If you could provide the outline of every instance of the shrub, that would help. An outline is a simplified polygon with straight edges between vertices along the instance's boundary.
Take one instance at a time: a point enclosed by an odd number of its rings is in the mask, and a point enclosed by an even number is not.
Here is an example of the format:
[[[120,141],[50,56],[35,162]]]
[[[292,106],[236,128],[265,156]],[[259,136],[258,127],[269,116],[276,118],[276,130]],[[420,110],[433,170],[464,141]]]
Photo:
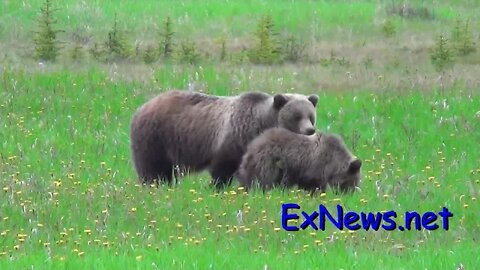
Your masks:
[[[52,8],[51,0],[46,0],[43,5],[40,9],[40,17],[38,23],[39,31],[35,33],[34,44],[35,42],[35,58],[46,61],[55,61],[59,54],[60,48],[59,42],[57,38],[57,34],[64,31],[55,29],[54,27],[57,22],[53,17],[53,12],[57,10]]]
[[[170,58],[173,52],[173,37],[175,33],[174,31],[173,33],[172,25],[170,17],[167,17],[164,21],[163,25],[163,29],[161,30],[160,35],[159,54],[163,56],[166,59]]]
[[[281,61],[281,51],[280,47],[276,38],[277,34],[274,30],[274,24],[270,15],[267,15],[262,17],[258,25],[257,30],[255,34],[257,40],[257,44],[254,48],[250,50],[249,54],[249,58],[252,63],[259,64],[271,64]]]
[[[126,39],[125,35],[119,30],[118,25],[117,16],[115,13],[114,22],[112,29],[108,32],[107,39],[105,45],[106,50],[109,55],[108,59],[111,60],[128,58],[132,54],[132,50]]]
[[[452,66],[454,63],[453,54],[451,49],[449,48],[448,41],[442,33],[441,35],[439,35],[436,43],[434,48],[432,49],[431,58],[432,63],[435,67],[437,71],[442,71],[447,68]]]
[[[390,20],[387,19],[383,24],[381,29],[384,36],[387,37],[391,37],[395,35],[396,33],[396,29],[394,23]]]
[[[296,37],[292,36],[289,36],[284,42],[284,47],[283,51],[284,55],[284,59],[289,62],[297,62],[303,58],[306,45],[305,44],[305,43],[299,41]]]
[[[158,58],[158,54],[156,49],[154,46],[150,45],[149,44],[143,53],[142,57],[144,62],[148,64],[155,62]]]
[[[225,61],[227,57],[226,40],[225,36],[221,36],[219,40],[220,46],[220,61]]]
[[[77,43],[71,48],[70,53],[70,58],[74,61],[81,61],[84,57],[84,51],[83,46]]]
[[[199,53],[198,55],[196,44],[192,41],[186,40],[181,43],[180,49],[181,48],[179,55],[179,59],[180,61],[185,63],[194,64],[198,62],[200,57]]]
[[[470,28],[469,20],[466,20],[464,24],[458,19],[456,25],[454,28],[451,35],[451,39],[453,43],[453,47],[457,55],[464,56],[468,55],[476,51],[476,43],[475,45],[473,34]]]

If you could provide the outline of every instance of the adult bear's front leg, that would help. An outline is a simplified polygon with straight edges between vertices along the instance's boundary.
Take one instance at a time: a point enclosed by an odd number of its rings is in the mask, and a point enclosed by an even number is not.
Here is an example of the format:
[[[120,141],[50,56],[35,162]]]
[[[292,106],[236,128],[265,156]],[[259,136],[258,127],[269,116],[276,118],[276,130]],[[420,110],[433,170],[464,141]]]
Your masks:
[[[215,157],[210,167],[210,173],[212,177],[213,184],[217,189],[221,189],[231,184],[232,179],[234,174],[237,170],[240,165],[241,161],[242,155],[241,151],[233,151],[231,150],[229,151],[222,152],[222,154]]]

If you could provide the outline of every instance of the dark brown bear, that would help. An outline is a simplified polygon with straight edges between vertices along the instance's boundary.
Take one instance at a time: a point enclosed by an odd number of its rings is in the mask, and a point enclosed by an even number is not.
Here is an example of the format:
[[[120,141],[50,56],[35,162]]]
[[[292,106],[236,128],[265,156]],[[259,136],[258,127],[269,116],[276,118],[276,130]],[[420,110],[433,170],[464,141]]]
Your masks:
[[[267,130],[252,141],[248,147],[238,171],[237,176],[241,184],[247,188],[258,185],[264,190],[268,190],[275,186],[286,187],[298,186],[300,188],[311,191],[317,189],[324,191],[328,185],[342,191],[351,191],[359,185],[361,161],[355,158],[347,149],[340,137],[323,133],[319,133],[309,136],[294,133],[282,128],[274,128]]]
[[[131,125],[131,148],[135,169],[142,182],[146,184],[158,183],[157,179],[171,183],[174,165],[192,171],[208,169],[217,187],[230,183],[232,175],[237,170],[248,143],[265,130],[272,127],[284,127],[296,133],[307,134],[314,134],[314,127],[316,116],[315,107],[319,97],[315,95],[307,96],[295,94],[278,94],[274,96],[257,92],[249,92],[238,96],[228,97],[213,96],[195,92],[177,91],[170,91],[161,94],[141,106],[133,117]]]

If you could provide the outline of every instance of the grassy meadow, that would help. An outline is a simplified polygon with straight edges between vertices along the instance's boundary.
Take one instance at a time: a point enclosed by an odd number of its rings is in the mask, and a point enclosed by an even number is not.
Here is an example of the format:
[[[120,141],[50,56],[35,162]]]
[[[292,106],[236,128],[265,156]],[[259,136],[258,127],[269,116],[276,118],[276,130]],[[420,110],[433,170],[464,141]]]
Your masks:
[[[235,1],[218,0],[198,1],[54,1],[62,49],[56,62],[40,61],[34,57],[33,33],[37,31],[36,20],[43,1],[21,1],[5,0],[0,3],[0,269],[436,269],[468,270],[480,268],[480,202],[480,51],[480,6],[474,1],[269,1],[265,0]],[[361,189],[353,194],[338,195],[330,191],[312,196],[297,190],[246,193],[236,183],[220,192],[210,186],[208,173],[188,174],[177,186],[153,188],[140,186],[132,166],[129,147],[129,125],[133,112],[149,98],[169,89],[187,89],[219,95],[233,95],[247,91],[315,93],[320,97],[317,114],[317,129],[340,134],[354,154],[363,160]],[[281,227],[281,203],[298,202],[307,213],[316,210],[321,203],[333,212],[338,203],[348,210],[370,212],[396,210],[400,223],[405,211],[438,212],[445,206],[453,213],[448,231],[363,231],[339,230],[327,223],[326,231],[285,232]],[[95,43],[104,42],[115,15],[129,42],[142,53],[149,44],[156,44],[163,19],[169,15],[173,21],[175,51],[186,40],[196,43],[199,59],[194,64],[182,63],[176,54],[168,61],[162,59],[146,64],[139,55],[117,61],[97,61],[90,52]],[[299,61],[264,65],[249,63],[246,51],[254,45],[257,21],[265,14],[271,14],[279,39],[293,34],[306,46]],[[455,55],[452,67],[438,71],[431,62],[431,52],[437,36],[443,32],[448,38],[458,19],[469,20],[476,50],[467,56]],[[225,40],[227,57],[221,61],[219,39]],[[73,47],[80,47],[83,57],[72,59]],[[394,34],[387,34],[384,29],[387,20],[393,24]],[[400,8],[405,2],[412,8],[408,16]]]

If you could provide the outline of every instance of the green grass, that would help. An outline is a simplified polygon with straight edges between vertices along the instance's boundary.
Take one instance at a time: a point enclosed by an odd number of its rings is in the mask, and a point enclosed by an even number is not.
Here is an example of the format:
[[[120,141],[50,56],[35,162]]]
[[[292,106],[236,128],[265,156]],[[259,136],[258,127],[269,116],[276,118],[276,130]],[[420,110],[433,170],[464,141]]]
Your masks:
[[[267,265],[272,269],[285,268],[288,264],[295,269],[335,269],[355,267],[361,269],[453,268],[461,264],[471,270],[480,264],[477,253],[479,227],[477,195],[480,189],[480,157],[478,153],[479,130],[478,113],[480,99],[471,93],[460,89],[444,91],[398,93],[394,92],[370,93],[366,91],[320,94],[317,125],[320,129],[341,134],[357,156],[364,160],[362,190],[352,195],[337,196],[329,192],[324,196],[311,197],[300,191],[243,194],[236,183],[224,192],[217,193],[208,185],[208,174],[191,175],[175,187],[147,188],[139,186],[130,162],[128,130],[130,118],[136,108],[157,91],[152,85],[111,81],[99,71],[93,70],[77,74],[69,72],[27,74],[7,71],[3,73],[0,110],[1,142],[1,186],[3,190],[0,202],[0,267],[56,269],[60,267],[71,269],[84,268],[107,269],[116,268],[172,268],[257,269]],[[453,214],[449,231],[419,232],[358,231],[354,233],[342,232],[328,225],[325,232],[312,230],[295,232],[276,231],[280,226],[281,202],[298,202],[305,210],[314,211],[321,202],[332,210],[340,202],[346,209],[360,211],[439,211],[446,205]],[[166,69],[157,73],[165,79],[166,89],[188,74],[175,75],[171,70]],[[243,223],[236,217],[239,210],[243,212]],[[214,85],[215,79],[207,76],[206,80]],[[222,73],[211,66],[210,73]],[[222,90],[216,94],[236,94]]]
[[[319,39],[310,47],[315,57],[328,58],[332,49],[352,64],[323,66],[316,62],[311,63],[259,66],[238,62],[201,61],[199,65],[184,65],[172,63],[141,64],[137,62],[101,63],[89,59],[77,64],[63,58],[57,63],[38,64],[29,55],[34,21],[42,1],[6,1],[0,3],[0,176],[0,269],[383,269],[463,269],[480,268],[478,256],[480,217],[478,212],[480,185],[480,98],[478,90],[479,52],[459,61],[454,68],[444,73],[435,72],[428,61],[429,37],[451,28],[456,18],[473,18],[472,27],[478,42],[478,6],[475,1],[443,1],[434,5],[435,20],[392,18],[399,33],[391,39],[381,37],[380,28],[388,1],[277,1],[206,1],[199,5],[197,1],[90,1],[86,4],[69,0],[58,2],[60,24],[66,28],[65,39],[70,40],[73,32],[91,36],[90,43],[104,39],[116,12],[131,40],[151,41],[165,16],[171,15],[180,40],[188,37],[207,44],[226,34],[228,46],[240,48],[244,39],[250,39],[259,17],[270,12],[280,32],[296,33],[301,37]],[[324,195],[311,196],[303,192],[274,190],[266,194],[256,191],[246,195],[236,182],[221,193],[210,187],[208,173],[191,174],[175,187],[146,188],[139,185],[132,164],[129,147],[129,124],[134,111],[149,98],[169,89],[194,89],[218,95],[233,95],[248,91],[317,93],[320,97],[317,114],[317,129],[341,135],[355,155],[363,160],[361,189],[354,194],[336,195],[329,191]],[[439,212],[445,205],[453,214],[449,231],[341,231],[328,224],[326,231],[285,232],[281,228],[281,202],[296,202],[308,213],[324,203],[332,212],[339,203],[348,210],[372,212],[394,209],[402,220],[404,211]],[[373,58],[371,68],[364,64],[365,58]]]

